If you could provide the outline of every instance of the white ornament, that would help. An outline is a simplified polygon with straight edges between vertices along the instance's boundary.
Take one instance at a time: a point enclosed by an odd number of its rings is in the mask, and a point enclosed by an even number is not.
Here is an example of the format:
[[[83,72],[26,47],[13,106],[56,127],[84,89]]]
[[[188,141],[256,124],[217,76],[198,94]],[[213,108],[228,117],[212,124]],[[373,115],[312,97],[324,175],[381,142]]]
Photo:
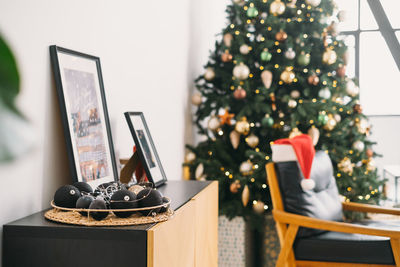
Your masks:
[[[353,143],[353,148],[358,151],[360,152],[364,150],[365,146],[365,144],[361,141],[359,140]]]
[[[256,135],[252,134],[250,136],[246,137],[245,142],[246,140],[246,142],[250,147],[255,148],[259,143],[259,139]]]
[[[290,60],[294,59],[296,55],[295,51],[291,48],[289,48],[285,53],[285,57]]]
[[[250,52],[249,46],[246,44],[244,44],[240,46],[239,50],[241,54],[246,55]]]
[[[187,153],[185,157],[185,161],[189,163],[194,161],[196,158],[196,157],[195,153],[191,152]]]
[[[246,162],[242,162],[239,169],[242,174],[244,175],[248,175],[252,172],[253,164],[249,161],[244,161]]]
[[[342,22],[346,21],[347,17],[347,14],[345,10],[340,10],[342,11],[339,11],[338,15],[338,19],[341,23]]]
[[[335,51],[331,49],[327,49],[323,54],[322,61],[323,59],[323,62],[329,65],[333,64],[335,63],[337,59],[337,55]]]
[[[285,5],[287,5],[287,7],[292,8],[296,8],[296,4],[297,0],[293,0]]]
[[[239,63],[241,64],[235,66],[233,69],[233,75],[240,80],[244,80],[247,79],[250,73],[250,70],[248,66],[243,63]]]
[[[227,34],[224,34],[223,39],[223,43],[224,41],[225,46],[230,47],[233,39],[233,35],[229,33],[225,33]]]
[[[265,204],[261,201],[254,201],[253,204],[253,209],[256,213],[261,214],[263,214],[265,209],[264,208]]]
[[[213,131],[216,131],[220,126],[220,121],[216,116],[212,116],[209,121],[208,124],[208,128]]]
[[[348,80],[346,84],[346,91],[349,96],[354,97],[358,95],[359,93],[359,89],[355,84],[353,80]]]
[[[305,2],[310,5],[314,7],[317,7],[321,2],[321,0],[306,0]]]
[[[291,99],[288,101],[288,104],[289,108],[295,108],[297,106],[297,102],[295,100]]]
[[[338,124],[341,120],[341,116],[339,114],[335,114],[334,117],[334,118]]]
[[[301,184],[301,186],[304,191],[308,191],[314,189],[315,185],[315,181],[309,178],[307,179],[302,179]]]
[[[280,15],[284,13],[285,11],[285,4],[283,3],[279,0],[275,0],[275,1],[271,3],[270,8],[270,12],[275,15]]]
[[[294,99],[296,99],[300,97],[300,92],[297,90],[293,90],[290,94],[290,96]]]
[[[191,100],[192,104],[198,106],[202,103],[202,96],[200,92],[197,92],[193,93]]]
[[[240,134],[236,131],[232,131],[229,136],[230,136],[230,140],[233,148],[236,149],[238,148],[240,141]]]
[[[261,18],[265,20],[267,18],[268,14],[266,12],[262,12],[264,13],[261,13]]]
[[[200,179],[202,177],[204,170],[204,166],[201,162],[197,167],[195,171],[195,175],[196,179]]]
[[[213,68],[212,67],[208,67],[205,72],[204,74],[204,78],[208,81],[210,81],[214,79],[215,77],[215,73]]]
[[[347,173],[352,173],[353,171],[353,165],[349,158],[344,158],[338,165],[339,169],[344,172]]]
[[[326,88],[321,89],[318,94],[319,97],[325,99],[329,99],[331,97],[331,93],[329,89],[330,88],[324,87]]]
[[[361,119],[356,125],[358,130],[361,134],[365,134],[368,130],[370,126],[369,125],[368,121],[365,119]]]
[[[311,138],[314,146],[318,143],[320,135],[320,132],[316,127],[312,126],[308,131],[307,133]]]
[[[261,78],[264,85],[268,90],[271,87],[273,76],[272,72],[268,70],[263,70],[261,73]]]

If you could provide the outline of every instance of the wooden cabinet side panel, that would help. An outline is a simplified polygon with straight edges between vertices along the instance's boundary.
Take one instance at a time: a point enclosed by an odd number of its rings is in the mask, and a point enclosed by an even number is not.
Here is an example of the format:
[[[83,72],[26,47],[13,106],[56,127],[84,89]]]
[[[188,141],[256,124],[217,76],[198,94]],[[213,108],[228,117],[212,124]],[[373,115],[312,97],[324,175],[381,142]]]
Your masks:
[[[165,222],[156,225],[148,231],[148,237],[147,250],[148,248],[147,263],[147,267],[188,267],[195,266],[194,261],[195,257],[194,253],[195,249],[195,205],[193,201],[190,201],[177,210],[173,218]]]
[[[213,182],[193,198],[195,205],[196,217],[195,224],[196,222],[195,254],[195,266],[198,267],[217,267],[218,265],[218,182]]]

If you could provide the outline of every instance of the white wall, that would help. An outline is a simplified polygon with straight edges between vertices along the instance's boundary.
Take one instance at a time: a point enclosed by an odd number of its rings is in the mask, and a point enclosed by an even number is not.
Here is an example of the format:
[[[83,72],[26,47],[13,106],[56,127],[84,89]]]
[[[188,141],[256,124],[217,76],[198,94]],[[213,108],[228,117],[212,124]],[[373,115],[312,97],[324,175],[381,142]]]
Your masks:
[[[191,128],[185,126],[191,122],[189,100],[194,78],[200,74],[215,40],[215,34],[220,31],[225,21],[224,9],[227,1],[197,0],[156,1],[104,0],[72,0],[66,1],[44,0],[0,0],[0,31],[14,50],[18,61],[22,79],[22,92],[18,100],[19,107],[31,122],[36,138],[34,151],[10,164],[0,165],[0,185],[3,202],[0,206],[0,225],[47,208],[56,188],[71,181],[70,177],[58,104],[50,66],[48,46],[54,44],[101,57],[108,108],[116,151],[123,156],[129,156],[133,142],[123,117],[123,111],[140,111],[144,112],[169,180],[181,179],[181,165],[184,155],[184,144],[192,139]]]

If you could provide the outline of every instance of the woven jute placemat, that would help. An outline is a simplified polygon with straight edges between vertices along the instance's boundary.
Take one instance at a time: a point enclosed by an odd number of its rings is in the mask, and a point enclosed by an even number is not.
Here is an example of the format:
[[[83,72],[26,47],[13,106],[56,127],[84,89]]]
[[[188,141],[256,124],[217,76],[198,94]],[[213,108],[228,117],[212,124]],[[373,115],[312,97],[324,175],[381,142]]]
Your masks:
[[[79,213],[75,211],[63,211],[53,208],[45,213],[45,218],[49,220],[62,223],[75,225],[92,226],[122,226],[137,225],[153,223],[161,222],[166,221],[174,215],[174,212],[170,209],[163,213],[158,214],[154,216],[143,216],[139,214],[134,214],[127,218],[120,218],[111,213],[104,219],[100,221],[98,221],[88,216],[83,216]]]

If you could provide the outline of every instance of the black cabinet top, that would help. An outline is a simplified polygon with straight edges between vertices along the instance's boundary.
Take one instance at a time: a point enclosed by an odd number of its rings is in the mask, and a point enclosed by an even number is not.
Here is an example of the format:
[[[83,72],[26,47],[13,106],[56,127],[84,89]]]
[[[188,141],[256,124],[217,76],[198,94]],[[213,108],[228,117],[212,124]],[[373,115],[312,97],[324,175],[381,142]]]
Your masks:
[[[40,228],[49,230],[56,228],[61,230],[63,228],[67,229],[84,230],[92,229],[95,232],[101,231],[101,229],[116,230],[139,231],[145,231],[152,227],[155,224],[149,224],[133,226],[105,227],[95,227],[77,226],[59,223],[50,221],[44,218],[44,214],[46,210],[39,212],[4,225],[4,230],[9,229],[13,229],[15,230],[21,227],[26,228],[26,227],[34,229]],[[171,198],[171,207],[173,210],[177,210],[211,183],[211,181],[169,181],[157,189],[165,196]]]

